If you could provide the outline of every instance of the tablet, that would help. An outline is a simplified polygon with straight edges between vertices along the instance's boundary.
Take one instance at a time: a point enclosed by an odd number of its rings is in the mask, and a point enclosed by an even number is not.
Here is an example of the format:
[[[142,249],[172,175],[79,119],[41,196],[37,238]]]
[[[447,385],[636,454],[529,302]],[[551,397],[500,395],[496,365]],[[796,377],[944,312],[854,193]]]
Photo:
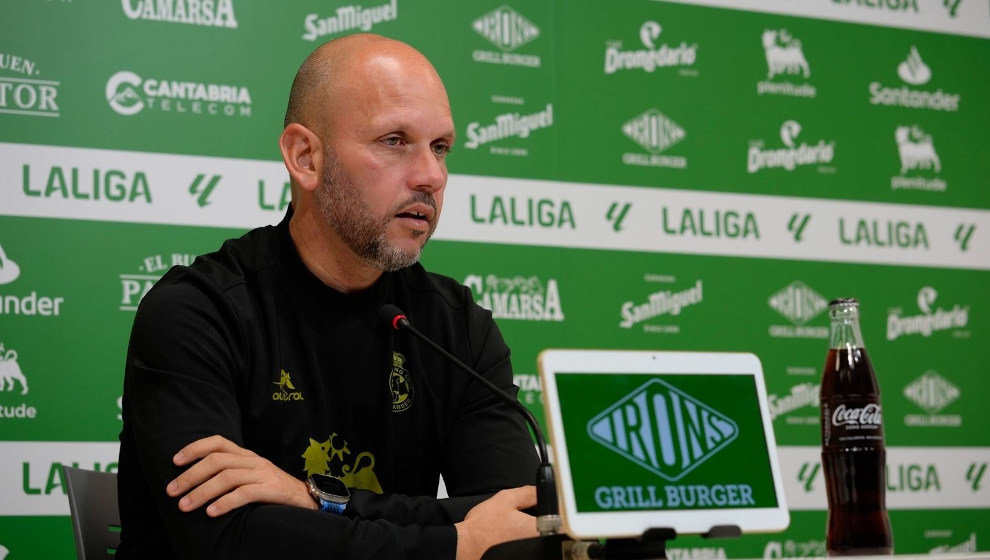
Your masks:
[[[761,364],[754,354],[742,353],[659,352],[595,350],[545,350],[538,359],[544,397],[543,402],[552,445],[564,531],[574,539],[637,537],[652,528],[673,528],[679,534],[704,534],[714,526],[735,525],[744,533],[782,531],[789,523]]]

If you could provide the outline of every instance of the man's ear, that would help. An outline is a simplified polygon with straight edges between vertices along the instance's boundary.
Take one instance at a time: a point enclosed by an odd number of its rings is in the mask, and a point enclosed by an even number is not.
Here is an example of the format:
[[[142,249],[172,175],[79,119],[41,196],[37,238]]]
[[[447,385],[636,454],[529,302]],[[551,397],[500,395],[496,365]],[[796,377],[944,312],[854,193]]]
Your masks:
[[[321,140],[313,131],[298,123],[293,123],[285,127],[279,138],[279,145],[283,158],[284,163],[293,182],[305,191],[313,192],[318,186],[324,161],[324,148]]]

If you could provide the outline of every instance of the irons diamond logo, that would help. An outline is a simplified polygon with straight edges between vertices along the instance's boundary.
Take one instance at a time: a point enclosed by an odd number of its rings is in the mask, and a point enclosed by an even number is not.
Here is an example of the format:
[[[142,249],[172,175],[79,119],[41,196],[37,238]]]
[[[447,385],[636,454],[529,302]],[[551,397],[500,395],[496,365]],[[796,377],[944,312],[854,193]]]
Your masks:
[[[651,108],[623,125],[622,130],[625,135],[646,150],[654,154],[658,154],[681,141],[686,135],[685,130],[678,124],[655,108]]]
[[[472,22],[472,27],[475,31],[504,52],[509,52],[538,38],[541,30],[534,24],[509,6],[502,6],[478,18]]]
[[[928,413],[934,415],[956,400],[960,395],[960,390],[937,372],[928,370],[904,389],[905,396]]]
[[[819,294],[801,282],[795,281],[769,297],[768,302],[769,306],[796,325],[802,325],[820,314],[827,306],[826,300]]]
[[[722,450],[738,436],[738,426],[733,420],[692,396],[659,379],[652,379],[627,395],[590,420],[586,428],[591,439],[669,481],[678,480]]]

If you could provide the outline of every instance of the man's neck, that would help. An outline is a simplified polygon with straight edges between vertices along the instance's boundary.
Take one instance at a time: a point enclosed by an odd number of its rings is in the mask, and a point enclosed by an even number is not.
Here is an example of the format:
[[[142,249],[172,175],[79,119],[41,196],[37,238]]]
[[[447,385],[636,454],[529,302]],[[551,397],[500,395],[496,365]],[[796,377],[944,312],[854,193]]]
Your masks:
[[[306,212],[293,214],[289,223],[290,235],[300,257],[309,271],[326,285],[342,293],[349,293],[361,291],[370,287],[381,277],[383,271],[370,266],[351,251],[326,222],[319,215],[318,209],[312,208]]]

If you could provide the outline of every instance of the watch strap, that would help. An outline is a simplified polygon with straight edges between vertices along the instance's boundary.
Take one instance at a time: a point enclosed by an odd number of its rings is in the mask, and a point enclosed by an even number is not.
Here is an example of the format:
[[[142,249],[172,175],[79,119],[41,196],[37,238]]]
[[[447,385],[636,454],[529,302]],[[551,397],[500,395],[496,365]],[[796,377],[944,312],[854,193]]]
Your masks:
[[[320,511],[327,513],[331,513],[339,515],[343,514],[347,504],[343,503],[334,502],[320,498],[318,498],[319,506]]]

